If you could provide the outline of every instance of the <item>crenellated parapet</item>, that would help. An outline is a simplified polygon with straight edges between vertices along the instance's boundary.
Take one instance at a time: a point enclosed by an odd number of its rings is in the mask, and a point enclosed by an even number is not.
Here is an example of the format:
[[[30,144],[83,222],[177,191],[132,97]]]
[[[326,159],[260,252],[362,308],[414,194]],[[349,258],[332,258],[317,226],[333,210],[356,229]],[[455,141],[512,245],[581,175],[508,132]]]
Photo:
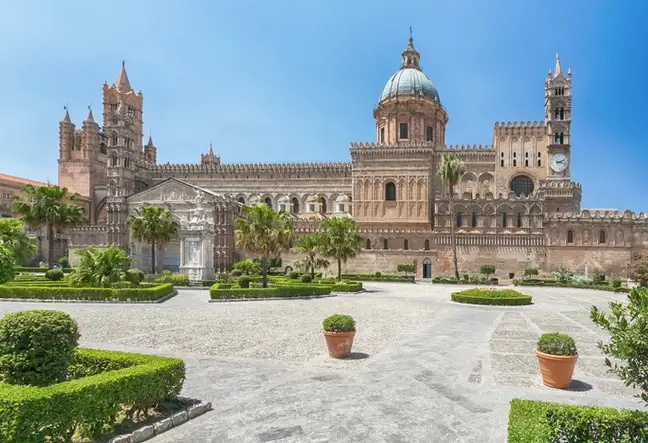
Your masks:
[[[468,152],[479,152],[490,151],[495,152],[493,145],[463,145],[465,144],[460,145],[450,145],[442,147],[440,151],[455,151],[459,151],[459,153]]]
[[[285,177],[289,178],[342,177],[351,175],[351,163],[276,163],[242,164],[161,164],[151,165],[149,169],[153,178],[157,178],[180,175],[187,176],[220,175],[224,178],[230,177],[239,178],[274,178]]]
[[[591,222],[598,222],[627,221],[642,224],[648,224],[648,214],[641,212],[637,214],[629,210],[623,211],[615,210],[585,209],[578,212],[573,212],[553,213],[546,216],[547,220],[558,222],[568,222],[572,223]]]
[[[513,122],[495,122],[494,127],[494,132],[495,136],[517,135],[540,136],[545,135],[546,129],[545,123],[542,121],[535,121],[519,122],[515,121]]]

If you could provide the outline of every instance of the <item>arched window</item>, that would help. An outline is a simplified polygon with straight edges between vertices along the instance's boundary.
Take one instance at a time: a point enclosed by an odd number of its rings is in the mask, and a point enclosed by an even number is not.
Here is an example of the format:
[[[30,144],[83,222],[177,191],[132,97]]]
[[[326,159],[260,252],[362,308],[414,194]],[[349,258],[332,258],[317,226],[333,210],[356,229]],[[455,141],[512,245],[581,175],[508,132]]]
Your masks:
[[[292,213],[299,213],[300,208],[299,201],[297,198],[293,197],[292,200]]]
[[[599,244],[605,244],[606,242],[606,232],[603,230],[601,230],[599,234]]]
[[[383,241],[383,248],[384,250],[388,250],[389,248],[388,241],[389,240],[385,239]]]
[[[462,215],[459,211],[456,216],[456,225],[457,227],[461,227],[462,225]]]
[[[522,223],[522,215],[521,213],[517,213],[517,221],[516,219],[517,224],[517,228],[522,228],[523,224]]]
[[[568,230],[567,233],[567,243],[569,244],[573,244],[574,242],[574,235],[572,230]]]
[[[505,228],[508,226],[508,222],[507,213],[503,213],[502,216],[502,227]]]
[[[521,175],[514,178],[513,179],[510,184],[510,189],[515,192],[517,196],[526,195],[531,195],[534,189],[534,185],[533,180],[526,176]]]
[[[114,153],[111,157],[111,165],[112,167],[116,167],[118,163],[118,159],[116,155]]]
[[[239,203],[244,204],[245,204],[245,198],[243,197],[239,197],[238,200]]]
[[[326,201],[322,196],[319,200],[320,208],[320,212],[324,214],[327,212],[327,208]]]
[[[426,250],[430,250],[430,243],[429,239],[426,239],[424,243],[424,249]]]
[[[272,208],[272,201],[270,197],[266,197],[264,201],[267,206],[271,208]]]
[[[392,182],[388,182],[385,186],[385,200],[390,201],[395,201],[396,199],[396,187],[394,183]]]
[[[406,238],[403,243],[403,248],[404,250],[408,250],[409,248],[408,241]]]
[[[371,249],[371,243],[370,239],[366,239],[366,244],[365,249]]]
[[[471,226],[474,228],[478,227],[477,226],[477,216],[476,212],[472,212],[471,219]]]

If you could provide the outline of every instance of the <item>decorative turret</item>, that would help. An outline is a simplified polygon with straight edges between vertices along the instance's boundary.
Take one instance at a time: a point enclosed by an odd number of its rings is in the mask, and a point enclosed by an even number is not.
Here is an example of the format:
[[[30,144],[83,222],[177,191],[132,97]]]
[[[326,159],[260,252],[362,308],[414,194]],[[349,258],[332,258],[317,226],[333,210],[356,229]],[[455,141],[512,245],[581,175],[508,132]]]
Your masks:
[[[210,141],[209,149],[207,153],[205,154],[201,154],[201,165],[220,165],[220,157],[214,154],[211,142]]]
[[[122,61],[122,67],[115,83],[114,86],[118,91],[123,93],[130,92],[134,92],[130,84],[125,68],[125,61]]]
[[[421,70],[419,64],[420,58],[420,54],[415,49],[413,45],[413,40],[410,27],[410,36],[408,46],[402,54],[402,62],[401,69],[410,68],[414,69]]]
[[[147,161],[151,163],[156,164],[157,158],[157,150],[153,143],[151,135],[148,141],[144,148],[144,156]]]
[[[91,107],[89,106],[89,110],[87,118],[82,122],[82,144],[81,149],[83,158],[97,157],[99,147],[99,127],[94,119]]]
[[[67,106],[64,106],[65,112],[64,119],[59,122],[59,151],[60,149],[59,158],[61,160],[66,160],[70,159],[71,152],[74,148],[74,139],[75,125],[71,121]]]

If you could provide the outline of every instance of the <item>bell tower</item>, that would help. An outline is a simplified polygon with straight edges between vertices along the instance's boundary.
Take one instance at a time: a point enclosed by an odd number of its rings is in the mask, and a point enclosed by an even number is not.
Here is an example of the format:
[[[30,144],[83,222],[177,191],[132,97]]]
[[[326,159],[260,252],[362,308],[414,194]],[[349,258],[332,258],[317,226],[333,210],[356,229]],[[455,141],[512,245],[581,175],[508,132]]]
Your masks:
[[[570,69],[565,77],[561,65],[559,55],[556,54],[555,72],[549,71],[545,84],[545,122],[547,130],[547,180],[570,180],[571,129],[572,87],[572,75]]]

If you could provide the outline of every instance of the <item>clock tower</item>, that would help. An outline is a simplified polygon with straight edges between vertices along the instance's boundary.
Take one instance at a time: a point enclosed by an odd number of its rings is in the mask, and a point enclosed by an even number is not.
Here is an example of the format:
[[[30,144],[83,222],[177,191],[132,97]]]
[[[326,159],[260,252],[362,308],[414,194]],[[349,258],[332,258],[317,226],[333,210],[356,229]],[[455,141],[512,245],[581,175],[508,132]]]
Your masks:
[[[559,57],[556,53],[556,63],[554,73],[550,69],[545,84],[545,120],[547,131],[547,180],[570,180],[571,128],[572,76],[570,69],[565,77],[563,73]]]

